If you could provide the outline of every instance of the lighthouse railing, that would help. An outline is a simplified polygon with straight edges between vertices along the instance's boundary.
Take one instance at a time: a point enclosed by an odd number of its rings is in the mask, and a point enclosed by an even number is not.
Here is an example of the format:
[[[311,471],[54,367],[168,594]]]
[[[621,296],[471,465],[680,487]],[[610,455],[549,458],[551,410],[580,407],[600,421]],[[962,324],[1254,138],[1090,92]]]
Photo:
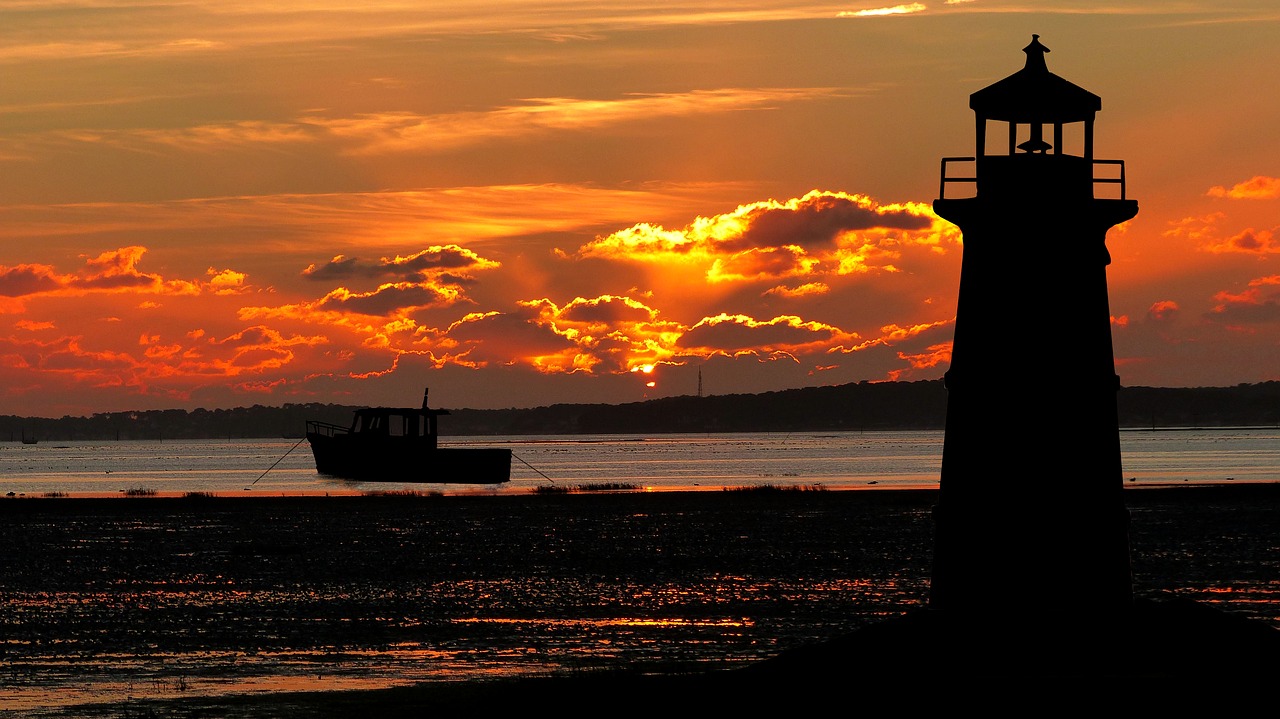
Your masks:
[[[946,200],[946,191],[948,183],[971,183],[976,187],[978,181],[976,161],[976,157],[943,157],[941,161],[940,182],[938,198]],[[1126,188],[1125,160],[1107,160],[1093,159],[1092,182],[1097,185],[1115,184],[1119,186],[1119,200],[1126,200]],[[951,176],[949,166],[953,163],[974,163],[972,174]],[[1099,166],[1113,166],[1118,168],[1118,172],[1099,177]]]
[[[973,183],[976,191],[977,176],[975,163],[972,176],[968,176],[948,177],[948,165],[951,163],[960,163],[965,162],[976,163],[976,157],[943,157],[941,161],[940,186],[938,195],[939,199],[946,199],[946,187],[948,183]]]
[[[1122,160],[1100,160],[1094,159],[1094,174],[1092,179],[1095,184],[1118,184],[1119,188],[1120,200],[1126,200],[1126,189],[1125,162]],[[1118,176],[1110,177],[1099,177],[1097,171],[1099,165],[1108,165],[1119,166]]]

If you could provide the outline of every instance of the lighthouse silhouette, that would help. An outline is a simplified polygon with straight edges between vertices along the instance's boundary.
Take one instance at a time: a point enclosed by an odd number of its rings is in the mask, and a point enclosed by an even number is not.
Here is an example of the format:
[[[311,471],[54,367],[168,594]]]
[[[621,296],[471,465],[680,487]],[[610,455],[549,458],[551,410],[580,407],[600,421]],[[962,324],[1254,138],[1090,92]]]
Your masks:
[[[951,362],[945,377],[947,408],[939,491],[933,508],[934,546],[928,604],[817,645],[793,649],[743,670],[748,707],[758,714],[766,705],[758,689],[776,680],[784,712],[798,687],[867,709],[956,711],[957,707],[1017,707],[1018,713],[1060,713],[1068,705],[1090,711],[1139,690],[1143,708],[1165,706],[1185,712],[1185,698],[1243,696],[1254,686],[1270,688],[1280,667],[1280,630],[1197,602],[1135,592],[1119,438],[1118,398],[1106,272],[1111,260],[1105,243],[1108,229],[1137,216],[1137,202],[1126,197],[1124,162],[1094,158],[1094,120],[1102,105],[1099,97],[1048,71],[1045,56],[1049,51],[1033,34],[1023,69],[969,96],[976,118],[976,151],[973,157],[944,157],[935,213],[960,227],[964,245]],[[850,695],[851,682],[870,690]]]
[[[947,406],[939,495],[934,511],[935,541],[929,607],[953,613],[1007,615],[1021,608],[1043,613],[1070,607],[1071,616],[1094,621],[1125,614],[1133,597],[1117,410],[1120,381],[1115,372],[1106,271],[1111,259],[1105,243],[1108,229],[1137,215],[1137,201],[1127,199],[1123,161],[1094,159],[1094,124],[1101,98],[1047,70],[1046,47],[1033,34],[1023,69],[970,95],[976,119],[976,150],[973,157],[943,157],[936,213],[962,229],[963,253],[950,369],[945,374]]]

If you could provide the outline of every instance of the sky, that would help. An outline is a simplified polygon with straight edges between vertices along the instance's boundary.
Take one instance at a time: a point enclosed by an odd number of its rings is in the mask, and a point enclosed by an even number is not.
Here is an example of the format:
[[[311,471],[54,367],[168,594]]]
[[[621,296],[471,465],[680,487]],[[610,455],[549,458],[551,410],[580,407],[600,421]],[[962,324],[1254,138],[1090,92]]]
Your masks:
[[[943,157],[973,155],[975,121],[968,95],[1021,69],[1032,34],[1039,34],[1050,71],[1102,97],[1095,128],[1096,158],[1125,161],[1127,198],[1138,200],[1139,215],[1107,232],[1112,333],[1118,374],[1127,386],[1231,386],[1280,378],[1280,8],[1272,0],[932,1],[902,4],[767,0],[599,3],[574,0],[199,2],[187,0],[0,1],[0,415],[59,417],[132,410],[217,408],[306,402],[414,406],[429,386],[432,407],[479,409],[638,401],[678,395],[752,393],[870,381],[937,380],[948,367],[963,245],[960,229],[933,214]],[[1027,328],[1008,323],[1010,362],[1036,363],[1017,349]],[[1037,298],[1009,296],[1011,308]]]

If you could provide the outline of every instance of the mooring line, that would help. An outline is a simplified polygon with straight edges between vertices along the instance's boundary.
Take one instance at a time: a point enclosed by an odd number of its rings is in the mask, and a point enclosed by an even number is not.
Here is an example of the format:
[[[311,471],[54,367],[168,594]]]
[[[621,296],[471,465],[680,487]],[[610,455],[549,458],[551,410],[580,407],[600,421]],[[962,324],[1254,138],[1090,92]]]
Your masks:
[[[511,455],[520,461],[528,467],[540,475],[548,481],[554,484],[554,480],[553,480],[513,452]]]
[[[306,441],[306,437],[304,436],[280,458],[263,472],[263,473],[249,485],[252,486],[269,472],[282,461],[295,449],[304,441]]]

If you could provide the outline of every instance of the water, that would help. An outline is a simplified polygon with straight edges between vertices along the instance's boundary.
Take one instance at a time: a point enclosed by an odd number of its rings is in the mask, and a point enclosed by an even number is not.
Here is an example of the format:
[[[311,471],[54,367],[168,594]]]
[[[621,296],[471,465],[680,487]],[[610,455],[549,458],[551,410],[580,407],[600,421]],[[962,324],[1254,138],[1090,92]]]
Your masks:
[[[165,495],[199,492],[223,495],[249,493],[314,495],[413,490],[446,493],[513,494],[551,485],[623,484],[652,491],[721,489],[760,486],[820,485],[828,489],[937,487],[944,432],[938,431],[863,432],[541,436],[444,438],[443,445],[509,447],[513,450],[512,481],[503,485],[418,484],[395,482],[351,482],[317,475],[307,442],[288,439],[53,442],[34,444],[0,443],[0,492],[29,496],[58,493],[70,496],[104,496],[139,490]],[[1123,473],[1128,484],[1251,482],[1280,482],[1280,428],[1121,431]]]
[[[806,506],[799,520],[766,503],[709,502],[697,507],[590,503],[591,511],[538,509],[558,501],[518,502],[529,515],[507,516],[504,502],[459,500],[495,510],[454,512],[453,501],[398,502],[373,522],[358,517],[346,522],[321,509],[263,520],[216,502],[198,522],[183,512],[19,513],[0,532],[5,538],[0,717],[69,717],[96,700],[129,706],[128,715],[148,716],[142,700],[291,690],[366,689],[420,681],[454,681],[678,661],[703,666],[737,666],[919,605],[927,594],[931,524],[928,502],[870,507],[828,500]],[[517,495],[545,485],[631,484],[654,492],[790,485],[862,490],[833,498],[886,497],[866,490],[938,487],[943,432],[905,432],[477,437],[448,438],[443,444],[511,447],[512,481],[502,486],[347,482],[317,475],[307,443],[289,439],[245,440],[2,443],[0,451],[0,506],[21,507],[41,495],[116,496],[139,490],[168,496],[196,492],[231,496],[336,495],[412,490],[461,495]],[[1280,588],[1275,584],[1275,514],[1230,507],[1230,532],[1187,515],[1140,507],[1133,522],[1134,573],[1143,592],[1171,593],[1247,614],[1280,628]],[[1206,429],[1121,432],[1124,480],[1127,485],[1280,482],[1280,429]],[[129,508],[161,504],[141,500],[101,503]]]

